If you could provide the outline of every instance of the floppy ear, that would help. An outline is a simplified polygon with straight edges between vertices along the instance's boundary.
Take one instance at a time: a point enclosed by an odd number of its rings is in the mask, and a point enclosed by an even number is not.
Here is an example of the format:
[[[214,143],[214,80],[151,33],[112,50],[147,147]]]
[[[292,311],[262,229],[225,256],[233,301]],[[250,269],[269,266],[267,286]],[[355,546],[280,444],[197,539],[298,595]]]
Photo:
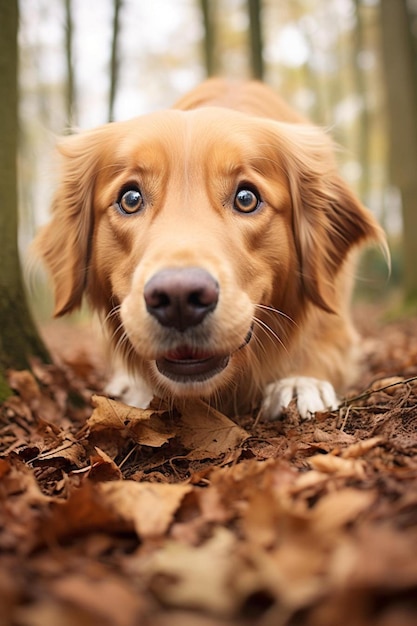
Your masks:
[[[375,241],[386,247],[384,233],[370,212],[357,199],[337,172],[334,156],[333,144],[321,129],[313,126],[280,124],[281,153],[289,182],[293,212],[293,228],[304,292],[311,301],[323,309],[332,312],[331,294],[335,278],[344,261],[352,248],[366,241]]]
[[[54,316],[60,316],[80,306],[86,282],[94,217],[93,208],[93,198],[95,179],[100,156],[99,141],[100,131],[93,131],[65,138],[57,147],[63,159],[60,182],[52,203],[52,220],[41,231],[35,241],[35,248],[43,259],[51,275],[54,284],[55,300]]]

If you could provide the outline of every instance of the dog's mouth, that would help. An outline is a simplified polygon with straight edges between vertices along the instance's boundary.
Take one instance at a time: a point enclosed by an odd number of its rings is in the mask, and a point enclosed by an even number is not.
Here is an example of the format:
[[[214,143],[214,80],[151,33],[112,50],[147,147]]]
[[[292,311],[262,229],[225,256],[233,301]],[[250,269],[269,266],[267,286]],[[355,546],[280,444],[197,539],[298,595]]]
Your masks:
[[[181,346],[167,353],[156,360],[156,366],[159,372],[166,377],[176,382],[182,383],[197,382],[203,382],[222,372],[227,366],[232,355],[218,354],[185,346]],[[252,336],[252,327],[248,333],[244,341],[238,349],[239,350],[246,346],[249,342]]]
[[[179,349],[169,352],[163,357],[156,360],[156,366],[160,373],[176,382],[191,382],[189,381],[201,382],[211,378],[222,371],[227,367],[230,357],[227,355],[215,355],[199,351],[195,351],[184,348]]]

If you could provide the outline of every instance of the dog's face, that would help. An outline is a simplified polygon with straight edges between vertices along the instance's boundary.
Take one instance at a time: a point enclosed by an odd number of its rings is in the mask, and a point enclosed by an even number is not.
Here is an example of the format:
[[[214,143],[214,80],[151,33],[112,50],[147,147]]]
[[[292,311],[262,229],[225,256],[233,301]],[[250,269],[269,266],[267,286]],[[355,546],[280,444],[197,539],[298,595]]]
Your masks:
[[[149,364],[155,387],[179,395],[210,395],[232,379],[250,352],[278,350],[295,328],[307,305],[313,304],[325,310],[332,310],[332,282],[352,245],[376,233],[373,220],[348,191],[335,172],[330,144],[320,130],[259,119],[221,108],[204,108],[190,112],[171,110],[107,126],[67,140],[60,148],[65,160],[62,182],[55,197],[53,219],[40,236],[38,246],[49,266],[55,283],[56,314],[60,315],[78,306],[85,291],[92,305],[105,315],[116,346],[121,348],[134,368]]]

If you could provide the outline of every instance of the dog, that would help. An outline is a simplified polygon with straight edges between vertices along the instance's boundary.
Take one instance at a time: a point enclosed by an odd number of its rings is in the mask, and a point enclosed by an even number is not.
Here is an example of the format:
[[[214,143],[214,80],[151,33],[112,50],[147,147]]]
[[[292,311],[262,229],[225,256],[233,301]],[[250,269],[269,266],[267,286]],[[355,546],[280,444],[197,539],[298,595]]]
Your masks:
[[[276,418],[294,398],[302,418],[337,407],[339,396],[356,375],[360,343],[349,314],[356,248],[367,242],[384,242],[383,232],[338,174],[332,142],[323,130],[306,121],[266,85],[255,81],[237,83],[211,78],[184,97],[171,109],[113,123],[64,139],[58,148],[62,158],[62,173],[52,206],[52,219],[38,235],[37,247],[51,275],[55,294],[55,316],[61,316],[79,307],[85,294],[92,308],[101,314],[113,350],[136,383],[129,391],[131,402],[146,407],[152,395],[180,403],[199,396],[230,417],[260,407],[266,417]]]

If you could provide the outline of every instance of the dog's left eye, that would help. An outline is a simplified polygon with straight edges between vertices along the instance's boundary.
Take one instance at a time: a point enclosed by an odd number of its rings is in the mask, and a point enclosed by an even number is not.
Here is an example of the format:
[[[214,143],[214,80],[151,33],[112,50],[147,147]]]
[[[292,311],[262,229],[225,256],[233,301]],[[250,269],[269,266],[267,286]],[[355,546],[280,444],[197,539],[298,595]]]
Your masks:
[[[255,211],[259,206],[261,201],[259,195],[253,190],[246,188],[240,188],[237,192],[235,196],[234,203],[234,208],[238,211],[244,213],[250,213]]]
[[[120,209],[123,213],[130,214],[136,213],[142,209],[144,204],[143,197],[140,191],[137,189],[132,188],[124,191],[119,200],[118,205]]]

